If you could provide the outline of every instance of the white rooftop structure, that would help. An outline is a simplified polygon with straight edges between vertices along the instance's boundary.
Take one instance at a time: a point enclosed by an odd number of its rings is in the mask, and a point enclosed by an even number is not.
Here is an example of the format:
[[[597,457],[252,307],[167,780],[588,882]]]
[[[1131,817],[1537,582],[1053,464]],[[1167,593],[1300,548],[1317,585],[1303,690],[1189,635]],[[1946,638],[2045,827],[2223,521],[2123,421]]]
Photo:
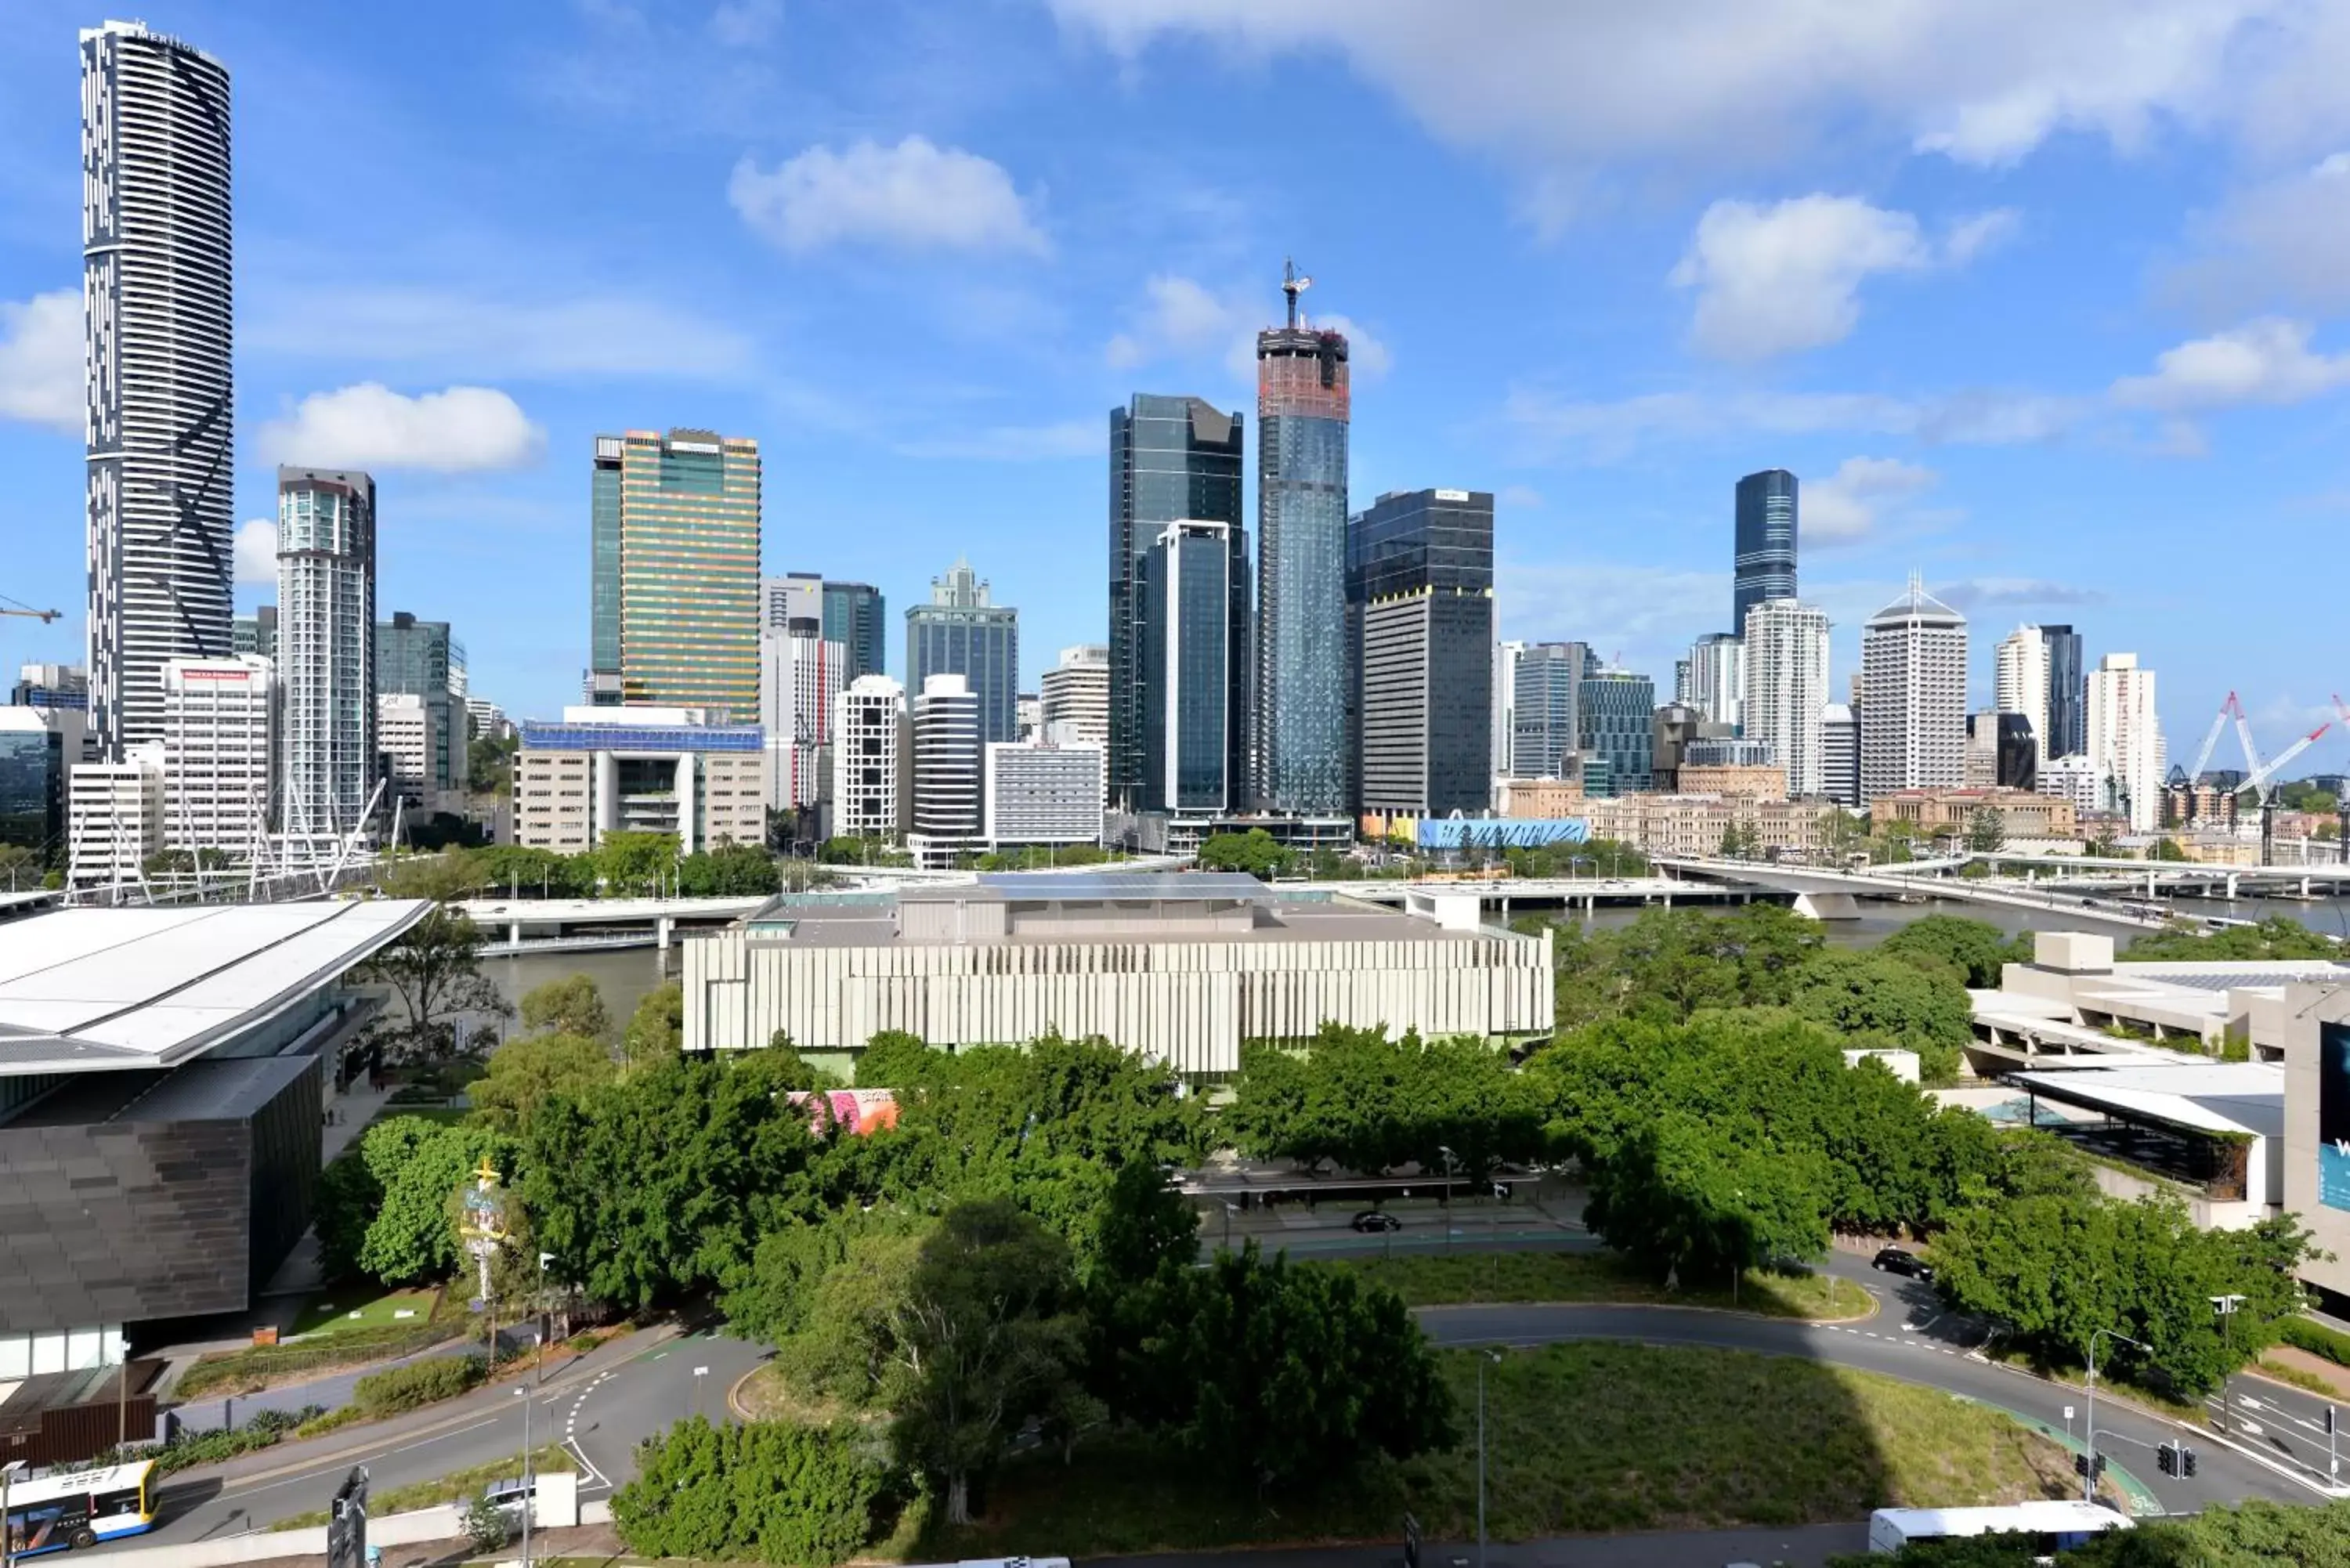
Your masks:
[[[0,1076],[173,1066],[267,1022],[394,940],[426,914],[426,900],[384,900],[181,908],[67,909],[10,922],[0,943]]]

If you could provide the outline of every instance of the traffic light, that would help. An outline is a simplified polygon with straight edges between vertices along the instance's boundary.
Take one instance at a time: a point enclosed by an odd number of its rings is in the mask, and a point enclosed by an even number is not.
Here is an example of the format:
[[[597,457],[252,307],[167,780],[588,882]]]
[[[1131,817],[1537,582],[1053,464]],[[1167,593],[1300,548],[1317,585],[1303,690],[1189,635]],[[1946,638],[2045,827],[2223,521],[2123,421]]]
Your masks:
[[[2166,1475],[2176,1475],[2178,1470],[2178,1452],[2176,1445],[2166,1443],[2158,1446],[2158,1462],[2161,1472]]]
[[[2198,1456],[2195,1449],[2182,1447],[2180,1452],[2180,1460],[2183,1475],[2188,1478],[2196,1477],[2198,1467]]]
[[[2330,1405],[2324,1409],[2324,1429],[2329,1437],[2334,1435],[2336,1428],[2336,1412],[2334,1407]]]
[[[2107,1457],[2101,1453],[2092,1456],[2085,1453],[2075,1453],[2074,1459],[2076,1474],[2100,1480],[2107,1468]]]

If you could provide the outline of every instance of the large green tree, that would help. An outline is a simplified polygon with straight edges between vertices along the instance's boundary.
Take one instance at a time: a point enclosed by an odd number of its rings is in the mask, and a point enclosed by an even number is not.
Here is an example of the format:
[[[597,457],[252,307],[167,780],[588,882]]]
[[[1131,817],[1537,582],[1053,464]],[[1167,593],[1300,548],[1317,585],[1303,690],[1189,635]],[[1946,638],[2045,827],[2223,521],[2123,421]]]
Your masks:
[[[1498,1163],[1533,1161],[1545,1151],[1545,1109],[1535,1088],[1513,1070],[1505,1054],[1473,1038],[1424,1041],[1414,1032],[1391,1041],[1383,1029],[1363,1030],[1326,1023],[1303,1051],[1262,1044],[1245,1049],[1236,1100],[1223,1111],[1220,1124],[1239,1147],[1252,1156],[1312,1164],[1326,1159],[1358,1172],[1377,1172],[1411,1162],[1429,1171],[1453,1171],[1481,1182]]]
[[[2005,963],[2032,961],[2033,939],[2028,931],[2012,939],[1989,922],[1943,914],[1931,914],[1907,924],[1877,944],[1877,951],[1925,969],[1939,969],[1970,988],[1998,988]]]
[[[772,894],[781,889],[782,881],[776,860],[762,846],[728,844],[684,857],[677,865],[677,888],[686,897],[750,897]]]
[[[820,1428],[777,1421],[714,1426],[698,1416],[642,1444],[637,1455],[637,1475],[612,1497],[613,1519],[629,1548],[650,1558],[761,1562],[782,1565],[830,1564],[858,1554],[886,1532],[909,1496],[900,1470],[876,1453],[865,1431],[851,1424]]]
[[[2272,916],[2253,925],[2228,927],[2206,933],[2184,924],[2137,937],[2121,956],[2126,961],[2234,961],[2339,958],[2343,950],[2334,940],[2287,917]]]
[[[667,892],[679,863],[680,840],[675,834],[616,830],[604,833],[595,854],[607,897],[640,898]]]
[[[1253,828],[1243,834],[1215,834],[1203,840],[1196,859],[1201,870],[1246,872],[1267,881],[1289,866],[1295,856],[1263,828]]]
[[[605,1040],[576,1033],[554,1033],[514,1037],[497,1049],[488,1059],[486,1074],[468,1085],[467,1094],[481,1118],[491,1125],[511,1131],[524,1127],[550,1098],[560,1096],[575,1100],[590,1089],[617,1078],[620,1067]]]
[[[608,1037],[612,1030],[610,1013],[593,979],[586,974],[577,974],[541,983],[524,995],[520,1003],[521,1022],[525,1028],[535,1032],[556,1033],[599,1040]]]
[[[1956,1075],[1962,1050],[1972,1040],[1972,1008],[1964,987],[1946,972],[1929,971],[1873,951],[1831,949],[1814,954],[1791,986],[1789,1003],[1797,1013],[1855,1039],[1855,1044],[1894,1044],[1918,1052],[1925,1076],[1937,1082]]]
[[[484,1158],[508,1177],[515,1168],[517,1146],[496,1127],[477,1124],[445,1124],[416,1116],[394,1116],[369,1127],[354,1147],[328,1168],[317,1221],[326,1272],[331,1277],[360,1272],[390,1285],[426,1283],[451,1277],[465,1261],[456,1234],[453,1203]]]
[[[460,1029],[466,1017],[504,1017],[512,1012],[492,981],[479,971],[484,936],[459,903],[481,888],[479,867],[468,852],[452,851],[396,862],[383,876],[388,896],[430,900],[425,915],[399,938],[353,971],[359,981],[386,985],[400,1001],[405,1024],[383,1041],[391,1055],[426,1058],[452,1056],[467,1044]]]

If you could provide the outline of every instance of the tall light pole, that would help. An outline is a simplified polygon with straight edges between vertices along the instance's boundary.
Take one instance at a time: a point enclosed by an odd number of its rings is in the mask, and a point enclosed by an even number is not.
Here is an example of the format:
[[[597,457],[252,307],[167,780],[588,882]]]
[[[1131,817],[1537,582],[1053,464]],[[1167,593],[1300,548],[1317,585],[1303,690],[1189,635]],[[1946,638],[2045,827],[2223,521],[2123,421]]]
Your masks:
[[[1478,1568],[1486,1568],[1486,1542],[1487,1532],[1486,1511],[1487,1487],[1486,1407],[1485,1387],[1488,1365],[1499,1365],[1502,1358],[1498,1351],[1489,1348],[1482,1351],[1478,1365],[1478,1494],[1477,1502]]]
[[[1439,1146],[1439,1151],[1444,1162],[1446,1173],[1445,1188],[1442,1206],[1446,1238],[1446,1251],[1449,1255],[1452,1248],[1452,1232],[1453,1229],[1451,1203],[1452,1193],[1453,1173],[1458,1162],[1454,1151],[1447,1146]]]
[[[2096,1344],[2099,1337],[2110,1337],[2141,1349],[2151,1349],[2147,1345],[2117,1331],[2102,1328],[2093,1331],[2088,1349],[2086,1387],[2085,1427],[2085,1463],[2084,1470],[2084,1501],[2094,1502],[2097,1477],[2095,1417],[2095,1366]]]
[[[2232,1347],[2232,1317],[2247,1301],[2247,1297],[2240,1293],[2228,1293],[2210,1297],[2215,1314],[2220,1320],[2224,1346]],[[2230,1430],[2232,1423],[2229,1412],[2230,1386],[2228,1374],[2223,1372],[2220,1398],[2222,1431]]]
[[[531,1527],[536,1501],[533,1475],[532,1428],[533,1385],[525,1383],[515,1392],[524,1401],[523,1477],[521,1561],[523,1568],[529,1568]]]

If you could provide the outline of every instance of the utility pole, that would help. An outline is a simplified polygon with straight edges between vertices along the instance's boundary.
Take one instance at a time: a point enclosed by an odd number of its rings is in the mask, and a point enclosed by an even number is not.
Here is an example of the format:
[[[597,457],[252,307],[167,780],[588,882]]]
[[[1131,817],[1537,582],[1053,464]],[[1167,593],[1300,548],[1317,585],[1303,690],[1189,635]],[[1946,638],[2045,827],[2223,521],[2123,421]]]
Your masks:
[[[523,1480],[521,1561],[522,1568],[529,1568],[531,1523],[536,1503],[533,1475],[532,1425],[533,1387],[526,1383],[515,1392],[524,1402]]]
[[[2229,1293],[2209,1297],[2220,1324],[2224,1345],[2232,1350],[2232,1317],[2248,1299],[2241,1293]],[[2230,1385],[2228,1374],[2223,1373],[2220,1398],[2222,1431],[2232,1430],[2232,1422],[2229,1413]]]
[[[1487,1483],[1486,1409],[1485,1386],[1488,1365],[1499,1365],[1501,1356],[1498,1351],[1487,1349],[1482,1352],[1478,1366],[1478,1568],[1486,1568],[1487,1521],[1486,1517]]]
[[[2142,1343],[2111,1329],[2100,1328],[2093,1332],[2088,1349],[2087,1363],[2084,1483],[2084,1501],[2094,1502],[2097,1476],[2095,1417],[2095,1363],[2096,1343],[2099,1337],[2111,1337],[2141,1349],[2149,1348]]]

